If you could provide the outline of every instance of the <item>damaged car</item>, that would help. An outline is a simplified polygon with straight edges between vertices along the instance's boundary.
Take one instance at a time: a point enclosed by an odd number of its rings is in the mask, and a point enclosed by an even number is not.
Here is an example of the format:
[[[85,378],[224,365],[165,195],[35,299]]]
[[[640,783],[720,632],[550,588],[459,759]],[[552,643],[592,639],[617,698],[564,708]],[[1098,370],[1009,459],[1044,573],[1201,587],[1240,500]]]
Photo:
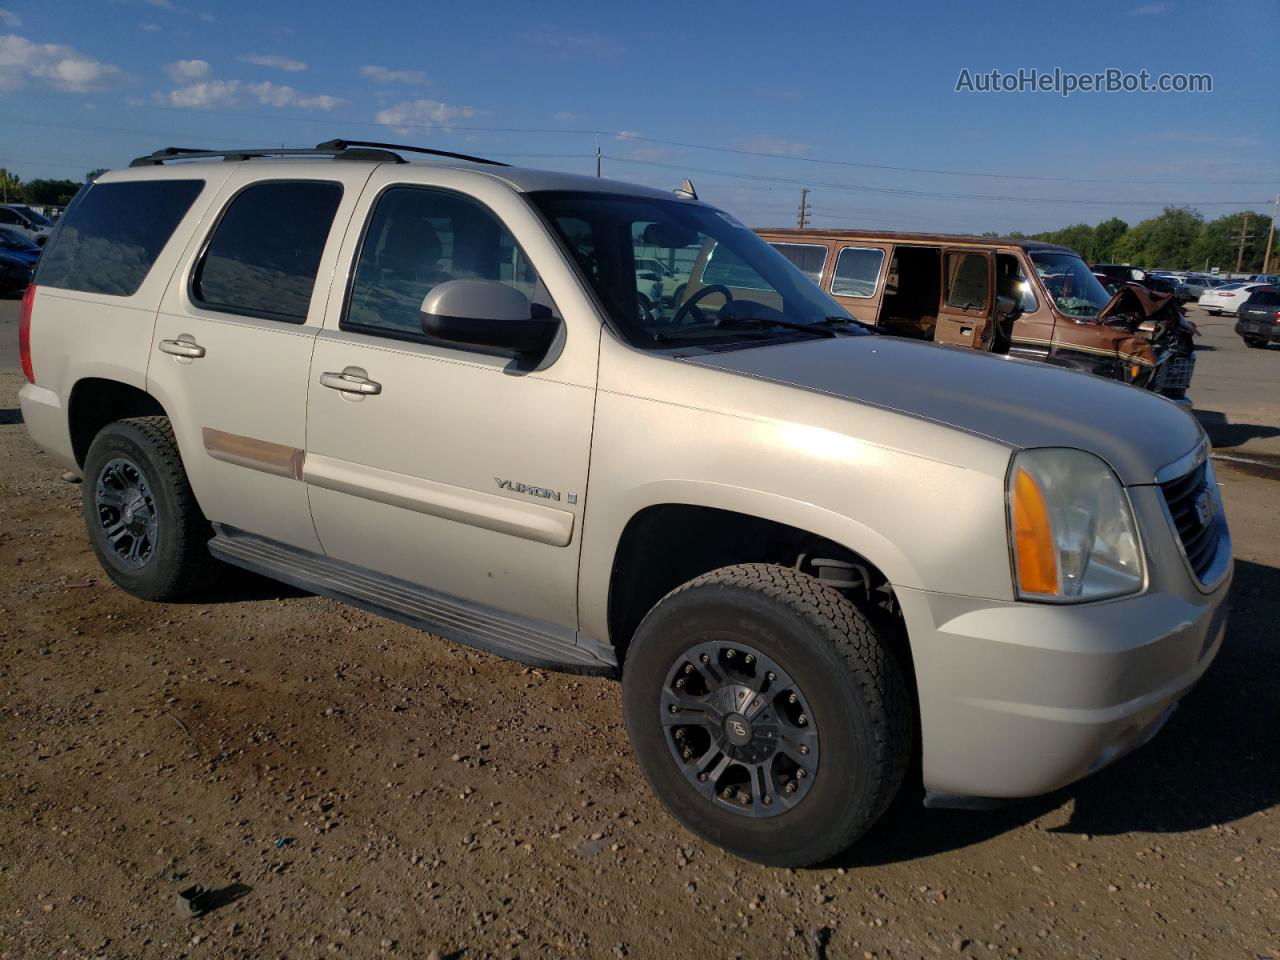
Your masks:
[[[756,232],[794,264],[803,259],[816,282],[856,318],[889,334],[950,344],[1075,369],[1157,392],[1184,406],[1191,406],[1188,391],[1194,370],[1194,329],[1174,297],[1154,293],[1135,282],[1123,282],[1110,293],[1074,250],[1036,240],[911,233],[766,229]],[[721,284],[733,290],[731,266],[712,249],[704,251],[685,292],[687,298],[706,285]]]

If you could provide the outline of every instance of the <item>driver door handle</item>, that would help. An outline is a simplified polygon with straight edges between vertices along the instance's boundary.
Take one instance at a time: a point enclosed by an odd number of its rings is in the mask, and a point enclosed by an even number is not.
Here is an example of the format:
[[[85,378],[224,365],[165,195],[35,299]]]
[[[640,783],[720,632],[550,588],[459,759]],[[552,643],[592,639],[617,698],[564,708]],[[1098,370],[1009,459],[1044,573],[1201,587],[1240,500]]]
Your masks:
[[[382,388],[380,383],[369,379],[362,369],[347,366],[341,373],[325,372],[321,374],[319,381],[322,386],[342,392],[361,395],[376,395],[380,393]]]
[[[194,338],[187,334],[183,334],[176,339],[161,340],[157,346],[160,351],[179,358],[194,359],[201,358],[206,355],[206,349],[195,342]]]

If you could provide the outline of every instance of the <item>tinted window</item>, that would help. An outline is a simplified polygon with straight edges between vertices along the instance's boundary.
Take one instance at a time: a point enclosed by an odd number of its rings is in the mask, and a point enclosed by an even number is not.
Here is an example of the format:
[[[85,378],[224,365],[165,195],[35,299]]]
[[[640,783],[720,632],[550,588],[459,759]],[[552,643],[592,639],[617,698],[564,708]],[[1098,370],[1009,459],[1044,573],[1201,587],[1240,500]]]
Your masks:
[[[517,289],[532,301],[551,305],[529,261],[505,227],[483,205],[458,194],[416,187],[393,187],[380,196],[366,228],[343,326],[352,326],[390,335],[421,339],[420,311],[423,299],[437,284],[456,279],[481,279],[498,281]]]
[[[1251,306],[1265,306],[1280,305],[1280,292],[1274,291],[1257,290],[1252,293],[1247,302]]]
[[[0,207],[0,224],[15,225],[22,225],[23,222],[16,212],[7,208]]]
[[[255,184],[237,194],[219,220],[192,281],[192,298],[203,305],[224,312],[296,323],[305,322],[320,260],[342,193],[341,184],[317,181],[283,181]]]
[[[843,248],[839,254],[832,283],[832,294],[865,298],[874,296],[876,286],[884,255],[883,250],[872,248]]]
[[[984,255],[967,253],[953,253],[947,255],[947,279],[946,304],[951,307],[961,309],[981,309],[986,306],[988,294],[988,261]]]
[[[802,244],[772,243],[771,246],[784,256],[815,283],[820,283],[821,277],[827,254],[827,246]]]
[[[125,296],[134,295],[176,227],[204,186],[200,180],[154,180],[90,185],[79,192],[66,212],[42,255],[36,277],[36,284],[71,290]]]
[[[716,244],[711,250],[704,268],[702,280],[704,286],[721,285],[733,289],[740,289],[770,291],[771,287],[758,271],[748,264],[736,252],[721,244]]]

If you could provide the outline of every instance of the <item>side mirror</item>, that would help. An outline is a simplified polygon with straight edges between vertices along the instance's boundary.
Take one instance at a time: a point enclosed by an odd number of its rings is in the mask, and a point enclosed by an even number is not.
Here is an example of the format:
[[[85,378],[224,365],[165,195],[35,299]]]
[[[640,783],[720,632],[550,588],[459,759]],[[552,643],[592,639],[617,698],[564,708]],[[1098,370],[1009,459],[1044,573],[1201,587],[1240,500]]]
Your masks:
[[[421,306],[421,328],[426,335],[436,339],[479,347],[512,351],[519,354],[542,354],[551,346],[560,324],[544,306],[534,305],[518,290],[496,281],[459,279],[440,283],[428,293]]]
[[[997,316],[1009,321],[1016,320],[1023,312],[1021,304],[1021,299],[1015,299],[1009,296],[999,295],[996,302],[997,310]]]

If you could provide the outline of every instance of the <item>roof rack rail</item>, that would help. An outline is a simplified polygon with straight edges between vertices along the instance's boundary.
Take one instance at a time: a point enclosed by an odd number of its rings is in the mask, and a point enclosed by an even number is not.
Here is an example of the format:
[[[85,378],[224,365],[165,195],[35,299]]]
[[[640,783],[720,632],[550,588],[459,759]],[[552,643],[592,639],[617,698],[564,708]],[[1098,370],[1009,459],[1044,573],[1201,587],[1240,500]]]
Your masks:
[[[170,161],[218,158],[234,162],[260,157],[317,157],[326,156],[341,160],[405,163],[405,159],[394,151],[407,151],[490,165],[507,166],[503,163],[469,155],[422,147],[336,139],[321,143],[312,148],[259,148],[228,150],[168,147],[132,160],[129,167],[158,166]]]
[[[509,164],[485,158],[459,153],[430,148],[408,145],[368,141],[334,139],[317,145],[316,150],[340,150],[352,148],[369,148],[393,151],[405,151],[442,157],[495,166],[509,166]]]
[[[239,161],[257,157],[320,156],[330,156],[336,159],[404,163],[404,159],[391,151],[359,149],[335,148],[327,144],[322,144],[315,148],[288,148],[278,147],[220,150],[168,147],[130,161],[130,167],[161,165],[174,160],[221,158],[227,161]]]

